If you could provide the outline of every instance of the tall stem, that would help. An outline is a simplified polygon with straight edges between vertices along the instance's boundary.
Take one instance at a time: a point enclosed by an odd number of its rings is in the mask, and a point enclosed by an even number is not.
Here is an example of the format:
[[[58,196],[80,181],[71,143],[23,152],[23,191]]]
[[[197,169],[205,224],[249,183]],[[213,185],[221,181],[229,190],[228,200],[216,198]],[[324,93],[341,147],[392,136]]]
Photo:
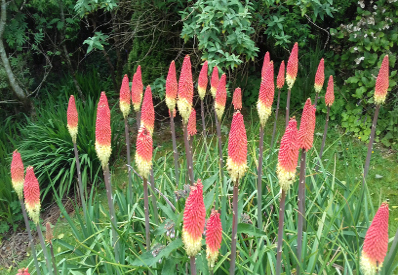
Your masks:
[[[174,121],[174,112],[172,109],[170,112],[170,120],[172,139],[173,149],[174,161],[175,169],[176,185],[178,188],[179,184],[179,165],[178,161],[179,157],[177,149],[176,140],[175,128]]]
[[[47,267],[48,269],[49,274],[53,274],[52,268],[50,262],[49,256],[48,255],[47,248],[45,244],[41,229],[39,223],[37,223],[36,226],[38,234],[43,251],[43,254],[45,258]]]
[[[280,275],[281,273],[281,265],[282,251],[283,235],[284,221],[285,203],[286,195],[285,191],[282,190],[279,211],[279,217],[278,234],[277,253],[276,275]]]
[[[192,161],[192,157],[190,153],[189,143],[187,129],[187,124],[186,122],[184,126],[183,124],[184,134],[184,142],[186,154],[187,163],[188,171],[187,170],[190,183],[190,185],[193,185],[194,183],[193,166]]]
[[[306,166],[306,151],[302,148],[300,167],[299,191],[298,194],[298,219],[297,248],[297,256],[299,264],[301,262],[302,240],[304,222],[305,210],[305,188]],[[300,274],[300,266],[298,263],[297,268],[297,274]]]
[[[150,172],[151,182],[151,194],[152,192],[151,199],[152,205],[154,213],[155,223],[158,224],[159,224],[158,213],[156,198],[155,186],[155,182],[154,178],[153,167]]]
[[[229,274],[234,275],[235,273],[236,249],[237,236],[238,212],[238,183],[239,179],[237,179],[234,185],[233,192],[233,214],[232,233],[231,254],[231,258]]]
[[[191,271],[191,275],[195,275],[197,274],[196,269],[195,256],[191,256],[190,259],[190,265]]]
[[[288,89],[287,103],[286,108],[286,120],[285,129],[288,125],[289,121],[289,115],[290,105],[291,89]]]
[[[270,148],[271,147],[272,149],[274,141],[274,140],[276,129],[277,120],[278,116],[280,100],[281,89],[278,89],[278,93],[277,106],[275,115],[275,119],[274,124],[272,137],[271,144]]]
[[[369,141],[367,155],[365,163],[363,178],[363,183],[362,187],[364,187],[365,183],[365,180],[369,170],[370,162],[373,146],[374,139],[375,135],[375,131],[380,107],[379,103],[378,105],[377,103],[372,124],[370,140]]]
[[[125,127],[125,131],[126,145],[127,151],[128,177],[128,186],[129,202],[132,206],[133,191],[132,193],[132,180],[131,165],[130,146],[129,131],[127,117],[125,117],[124,120]]]
[[[202,119],[203,137],[205,146],[206,154],[207,167],[209,167],[208,149],[207,141],[206,128],[204,113],[204,103],[202,99],[201,101],[201,115]]]
[[[29,241],[35,265],[37,272],[36,270],[37,275],[39,275],[41,274],[39,266],[37,259],[37,253],[36,255],[35,245],[31,232],[31,230],[24,203],[23,202],[22,198],[21,197],[20,202],[22,211],[25,223],[26,229],[28,233]]]
[[[320,160],[321,160],[323,153],[324,148],[327,134],[329,118],[330,110],[330,106],[328,106],[327,110],[327,114],[325,123],[325,127],[324,130],[322,143],[319,156]]]
[[[56,266],[56,262],[54,254],[53,247],[52,243],[50,242],[49,244],[50,248],[50,252],[52,257],[52,261],[55,275],[56,274],[58,274],[58,272]]]
[[[84,198],[85,194],[82,182],[80,166],[80,164],[77,147],[76,143],[73,143],[74,147],[75,158],[76,164],[76,168],[78,176],[78,181],[80,197],[83,209],[84,215],[85,218],[86,216],[86,205],[85,200]]]
[[[141,111],[140,110],[136,112],[136,115],[137,129],[141,128],[140,127],[140,121],[141,115]]]
[[[222,147],[221,130],[221,126],[217,116],[217,113],[215,113],[215,117],[217,133],[218,141],[219,159],[219,168],[221,180],[222,185],[222,189],[224,186],[223,181],[224,177],[223,172],[223,162]]]
[[[259,152],[258,169],[257,187],[257,191],[258,197],[257,195],[258,215],[258,229],[262,229],[262,179],[262,172],[263,152],[263,148],[264,132],[264,128],[261,124],[260,129]]]
[[[318,98],[319,100],[319,93],[316,93],[314,102],[314,106],[316,109]]]
[[[106,189],[108,204],[109,209],[112,228],[112,236],[111,238],[112,246],[114,246],[115,256],[116,262],[119,262],[119,242],[116,241],[117,237],[116,228],[117,228],[117,224],[114,207],[112,195],[112,190],[111,186],[110,179],[109,165],[107,164],[103,169],[104,179],[106,187]]]
[[[146,241],[146,246],[148,252],[150,249],[150,234],[149,215],[149,211],[148,196],[148,192],[147,179],[145,178],[143,178],[144,196],[144,205],[145,219],[145,223]]]

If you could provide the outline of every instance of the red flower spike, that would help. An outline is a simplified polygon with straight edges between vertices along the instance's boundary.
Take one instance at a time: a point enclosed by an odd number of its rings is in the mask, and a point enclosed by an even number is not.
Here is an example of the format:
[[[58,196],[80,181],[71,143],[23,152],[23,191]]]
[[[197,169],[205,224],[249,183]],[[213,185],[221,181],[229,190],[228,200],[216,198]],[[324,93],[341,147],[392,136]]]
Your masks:
[[[315,127],[316,118],[315,115],[316,108],[311,104],[311,100],[312,99],[308,98],[304,106],[304,107],[301,119],[299,133],[298,132],[299,147],[307,151],[312,148],[313,144],[313,139]]]
[[[213,209],[207,223],[206,238],[206,243],[207,249],[206,253],[209,267],[212,270],[218,257],[222,239],[222,226],[220,218],[220,213],[219,213]]]
[[[282,61],[280,66],[279,71],[277,78],[277,88],[280,89],[284,86],[285,78],[285,66],[284,61]]]
[[[143,178],[148,179],[152,164],[153,142],[152,137],[150,133],[144,125],[141,125],[137,136],[135,161],[139,173]]]
[[[78,130],[78,113],[76,108],[75,99],[73,95],[71,95],[69,99],[67,113],[67,127],[70,134],[72,138],[73,143],[76,143],[76,141]]]
[[[192,109],[193,97],[193,82],[192,77],[191,64],[189,55],[186,55],[183,62],[180,77],[178,88],[178,99],[177,106],[178,104],[178,109],[182,117],[185,124],[187,123]]]
[[[266,73],[266,70],[269,65],[270,61],[270,55],[268,51],[267,51],[264,57],[264,59],[261,73],[261,77],[264,78]]]
[[[233,116],[229,137],[228,146],[228,150],[227,169],[233,182],[237,180],[242,178],[246,172],[247,168],[247,138],[246,133],[243,116],[238,110]]]
[[[388,247],[388,232],[389,206],[387,202],[383,202],[375,215],[373,220],[366,234],[365,238],[361,257],[360,261],[360,265],[362,270],[365,275],[373,275],[377,274],[381,269],[384,259],[387,253]]]
[[[205,62],[202,67],[201,71],[199,75],[198,82],[198,93],[201,100],[203,100],[205,96],[207,88],[208,82],[208,61],[205,61]]]
[[[17,195],[20,200],[23,199],[24,178],[24,166],[20,154],[16,149],[13,153],[13,155],[11,165],[11,177],[12,185]]]
[[[177,89],[178,89],[176,73],[176,69],[174,60],[173,60],[170,65],[166,81],[166,103],[169,109],[170,110],[174,110],[176,105]]]
[[[298,132],[297,127],[297,122],[294,117],[291,118],[284,134],[281,140],[279,153],[278,156],[277,174],[281,188],[286,192],[288,191],[291,185],[294,181],[299,154]]]
[[[298,43],[296,42],[291,52],[288,62],[286,72],[286,82],[288,86],[288,87],[290,90],[293,86],[297,76],[298,68]]]
[[[265,75],[262,79],[260,87],[259,96],[258,100],[257,105],[258,114],[260,119],[260,124],[261,124],[263,128],[271,113],[271,110],[274,97],[275,86],[274,85],[274,73],[273,62],[271,61],[268,66]]]
[[[41,208],[40,201],[40,190],[38,181],[34,173],[32,165],[26,168],[26,174],[24,184],[24,192],[25,204],[27,212],[29,216],[35,224],[38,224],[39,222],[40,206]]]
[[[218,70],[217,66],[214,66],[212,73],[211,82],[211,93],[213,97],[214,98],[215,98],[217,89],[218,88],[219,76]]]
[[[155,118],[155,114],[152,97],[151,87],[148,85],[146,88],[142,105],[141,114],[141,125],[144,125],[146,128],[150,133],[152,136],[154,129]]]
[[[241,110],[242,108],[242,93],[240,88],[236,88],[233,95],[232,103],[234,107],[234,110]]]
[[[133,106],[135,111],[137,112],[140,110],[142,98],[143,89],[142,76],[141,70],[141,66],[139,65],[133,77],[131,91],[131,97]]]
[[[202,234],[203,234],[205,225],[206,211],[203,196],[203,186],[200,179],[191,187],[190,193],[186,201],[183,218],[182,240],[185,246],[185,249],[188,256],[194,256],[200,251],[201,247]]]
[[[225,109],[226,100],[227,96],[226,85],[226,76],[227,75],[223,74],[220,79],[218,83],[218,85],[215,98],[215,109],[219,120],[220,122]]]
[[[23,269],[19,269],[17,274],[15,275],[30,275],[29,271],[28,273],[28,268],[21,268]]]
[[[119,101],[120,108],[124,118],[126,118],[128,115],[130,111],[130,95],[129,80],[127,74],[125,74],[123,79],[120,91],[120,103]]]
[[[324,82],[325,78],[324,71],[324,60],[323,57],[320,61],[315,77],[315,81],[314,86],[316,93],[320,93],[320,92],[322,89]]]
[[[111,136],[110,115],[110,111],[107,98],[104,91],[102,93],[98,105],[97,109],[96,128],[95,137],[96,135],[95,147],[97,155],[101,162],[103,169],[108,164],[111,153]]]
[[[389,60],[388,55],[386,55],[383,60],[380,68],[378,76],[376,80],[374,99],[374,100],[376,104],[383,104],[385,101],[389,84]]]
[[[196,125],[196,113],[195,109],[192,109],[188,122],[187,129],[189,138],[190,136],[194,136],[197,132]]]
[[[335,97],[334,96],[334,85],[333,78],[332,74],[329,78],[327,90],[325,96],[325,103],[327,106],[331,106],[334,102]]]

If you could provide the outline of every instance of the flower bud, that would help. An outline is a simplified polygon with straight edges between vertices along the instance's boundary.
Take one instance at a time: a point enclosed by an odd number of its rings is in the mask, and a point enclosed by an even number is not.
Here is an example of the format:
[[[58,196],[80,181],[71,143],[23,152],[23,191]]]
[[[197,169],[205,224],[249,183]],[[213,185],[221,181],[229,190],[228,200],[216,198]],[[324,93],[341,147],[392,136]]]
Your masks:
[[[325,96],[325,103],[327,106],[331,106],[334,102],[335,97],[334,96],[334,85],[333,78],[332,74],[329,78],[327,90]]]
[[[304,106],[304,107],[301,119],[299,133],[298,132],[299,147],[304,150],[307,151],[312,148],[313,144],[313,139],[315,127],[316,119],[315,114],[316,108],[311,104],[311,100],[312,99],[308,98]]]
[[[136,147],[136,151],[135,160],[138,172],[143,178],[148,179],[152,165],[152,161],[153,145],[152,137],[149,131],[145,127],[144,125],[141,125],[137,136]]]
[[[383,60],[380,68],[378,76],[376,80],[374,99],[374,100],[376,104],[383,104],[385,101],[389,84],[389,60],[388,55],[386,55]]]
[[[141,112],[141,124],[139,125],[144,125],[146,128],[150,133],[152,136],[154,129],[155,118],[155,114],[152,97],[151,87],[148,85],[146,88],[142,105]]]
[[[40,190],[38,181],[34,173],[32,165],[26,168],[26,174],[24,184],[24,192],[25,204],[27,212],[29,216],[35,224],[38,224],[40,220],[40,210],[41,206],[40,201]]]
[[[207,223],[206,238],[206,245],[207,247],[206,252],[208,263],[210,269],[213,269],[216,261],[218,257],[222,239],[222,226],[220,218],[220,213],[219,213],[213,209]]]
[[[75,99],[73,95],[71,95],[69,99],[68,107],[67,112],[67,127],[70,134],[72,138],[72,142],[76,144],[76,140],[78,131],[78,115],[75,102]]]
[[[286,82],[288,86],[288,87],[290,90],[293,86],[297,76],[298,68],[298,43],[296,42],[292,50],[288,61],[286,75]]]
[[[217,66],[214,66],[212,73],[211,82],[211,93],[213,97],[214,98],[215,98],[217,89],[218,88],[219,76],[218,70]]]
[[[266,71],[269,65],[270,61],[270,55],[268,51],[267,51],[264,57],[264,58],[261,74],[261,78],[264,78],[265,77]]]
[[[143,88],[142,77],[141,68],[141,67],[140,64],[137,68],[136,72],[133,77],[131,91],[131,96],[132,102],[135,112],[137,112],[140,110],[142,98]]]
[[[201,100],[203,100],[205,96],[207,88],[208,82],[208,61],[205,61],[202,67],[201,71],[199,75],[198,82],[198,93]]]
[[[19,199],[21,200],[23,199],[24,179],[24,166],[20,154],[16,149],[13,153],[13,155],[11,165],[11,177],[12,185]]]
[[[96,135],[95,148],[97,155],[101,162],[103,169],[108,164],[111,153],[111,134],[110,115],[110,111],[107,98],[104,91],[102,93],[98,105],[97,109],[96,128],[95,137]]]
[[[274,92],[275,88],[274,83],[274,75],[273,62],[271,61],[263,78],[262,79],[260,87],[259,96],[257,103],[257,108],[260,121],[260,124],[264,127],[266,122],[271,114],[272,105],[274,97]]]
[[[166,105],[168,106],[169,110],[174,110],[176,105],[177,89],[178,89],[176,73],[176,69],[174,60],[173,60],[170,65],[166,81]]]
[[[187,128],[188,134],[189,137],[193,136],[197,133],[196,124],[196,113],[195,109],[192,109],[188,122]]]
[[[232,103],[234,107],[234,110],[241,110],[242,108],[242,95],[241,88],[236,88],[233,95]]]
[[[124,118],[126,118],[128,115],[130,111],[130,95],[129,80],[127,74],[125,74],[123,79],[120,91],[120,103],[119,101],[120,108]]]
[[[280,66],[279,71],[277,78],[277,88],[280,89],[284,86],[285,78],[285,65],[284,61],[282,61]]]
[[[221,77],[219,83],[218,81],[218,85],[215,98],[215,110],[219,121],[221,121],[223,113],[224,113],[227,95],[226,86],[226,76],[224,73]]]
[[[188,121],[192,109],[193,99],[193,82],[192,77],[191,64],[189,55],[186,55],[184,59],[181,71],[178,87],[178,101],[177,103],[178,109],[183,119],[185,126]]]
[[[325,78],[324,71],[324,61],[323,57],[320,61],[315,77],[315,81],[314,86],[316,93],[320,93],[321,90],[323,86]]]

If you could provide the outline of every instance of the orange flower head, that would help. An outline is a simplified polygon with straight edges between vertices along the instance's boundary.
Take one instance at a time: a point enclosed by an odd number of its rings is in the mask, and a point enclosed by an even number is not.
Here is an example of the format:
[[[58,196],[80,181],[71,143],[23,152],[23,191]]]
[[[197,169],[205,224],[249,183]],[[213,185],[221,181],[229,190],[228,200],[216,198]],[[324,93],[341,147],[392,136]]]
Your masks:
[[[152,136],[154,129],[155,118],[155,114],[152,97],[151,87],[148,85],[146,88],[142,105],[141,114],[141,124],[139,125],[144,125],[146,128],[150,133]]]
[[[110,111],[107,98],[104,91],[102,93],[98,105],[97,109],[96,128],[95,137],[96,135],[95,148],[97,155],[101,162],[103,169],[108,164],[111,153],[111,134],[110,115]]]
[[[41,208],[40,201],[40,190],[38,181],[34,173],[32,165],[26,168],[26,174],[24,184],[24,192],[25,204],[27,212],[29,216],[35,224],[39,224],[40,206]]]
[[[270,61],[270,55],[268,51],[267,51],[264,57],[264,58],[261,74],[261,78],[264,78],[266,73],[266,70],[269,65]]]
[[[129,80],[127,74],[125,74],[123,79],[120,91],[120,100],[119,105],[120,103],[120,108],[124,118],[126,118],[128,115],[130,111],[130,95]]]
[[[258,113],[260,120],[260,124],[261,124],[263,128],[271,113],[272,103],[273,103],[275,86],[274,83],[274,73],[273,62],[271,61],[268,66],[265,74],[261,82],[258,101],[257,103],[257,107]]]
[[[324,61],[323,57],[320,61],[315,77],[315,81],[314,86],[316,93],[320,93],[321,90],[323,86],[325,78],[324,71]]]
[[[246,172],[247,168],[247,138],[246,133],[243,116],[239,111],[236,111],[233,117],[231,125],[230,134],[229,132],[228,150],[227,169],[233,182],[237,180],[242,178]]]
[[[131,96],[132,102],[135,112],[137,112],[140,110],[142,98],[143,88],[142,77],[141,68],[141,67],[140,64],[137,68],[136,72],[133,77],[131,91]]]
[[[137,136],[136,147],[136,153],[135,158],[136,164],[138,171],[143,178],[148,179],[152,164],[153,141],[150,133],[144,125],[141,125]]]
[[[182,117],[185,124],[187,123],[192,109],[193,99],[193,82],[192,77],[191,64],[189,55],[186,55],[183,62],[180,77],[178,89],[178,99],[177,106],[178,104],[178,109]]]
[[[218,83],[218,85],[215,98],[215,110],[218,118],[220,122],[225,109],[227,95],[226,86],[226,76],[227,75],[223,74],[220,79]]]
[[[53,238],[52,227],[51,229],[51,224],[52,223],[48,222],[46,224],[46,241],[49,243],[51,243]]]
[[[70,134],[72,138],[73,143],[76,143],[76,141],[78,130],[78,113],[76,108],[75,99],[73,95],[71,95],[69,99],[67,113],[67,127]]]
[[[304,107],[301,119],[299,133],[298,132],[299,147],[304,150],[307,151],[312,148],[313,144],[313,139],[315,127],[316,119],[315,114],[316,108],[311,104],[311,100],[312,99],[308,98],[304,106]]]
[[[280,89],[284,86],[285,78],[285,65],[284,61],[282,61],[280,66],[279,71],[277,78],[277,88]]]
[[[203,234],[205,225],[206,211],[203,196],[203,186],[199,178],[198,181],[191,187],[190,193],[186,201],[184,210],[183,221],[182,240],[185,246],[185,249],[188,256],[194,256],[200,251],[201,247],[202,234]]]
[[[211,83],[211,93],[213,97],[214,98],[215,98],[217,89],[218,88],[219,78],[218,67],[216,66],[215,65],[212,72]]]
[[[222,239],[222,226],[220,218],[220,213],[212,208],[212,211],[207,223],[206,238],[206,244],[207,248],[206,252],[208,263],[210,269],[213,269],[216,261],[218,257]]]
[[[293,116],[289,122],[285,132],[281,140],[279,153],[278,156],[277,174],[281,188],[286,192],[287,192],[294,181],[299,154],[299,148],[298,137],[297,122]]]
[[[169,109],[170,110],[174,110],[176,105],[176,100],[178,87],[177,83],[176,70],[174,59],[170,65],[166,81],[166,103]]]
[[[242,95],[241,88],[236,88],[233,95],[232,103],[234,107],[234,110],[241,110],[242,108]]]
[[[376,80],[374,99],[374,100],[376,104],[383,104],[385,101],[389,84],[389,60],[388,55],[386,55],[383,60],[380,68],[378,76]]]
[[[205,96],[207,88],[208,82],[208,61],[205,61],[200,72],[198,80],[198,93],[201,100],[203,100]]]
[[[297,76],[298,68],[298,43],[296,42],[291,52],[288,62],[286,72],[286,82],[288,86],[288,87],[290,90],[293,86]]]
[[[196,112],[194,108],[193,108],[190,115],[188,122],[187,128],[188,134],[189,137],[193,136],[197,133],[196,124]]]
[[[19,199],[22,200],[23,198],[24,178],[24,166],[21,157],[20,153],[16,150],[14,150],[11,165],[11,177],[12,185]]]
[[[384,259],[387,253],[388,247],[388,228],[389,210],[389,206],[387,202],[383,202],[375,215],[373,220],[366,234],[363,247],[360,263],[363,274],[368,275],[373,275],[377,274],[381,269]]]
[[[334,102],[335,97],[334,96],[334,85],[333,78],[332,74],[329,78],[327,90],[325,96],[325,103],[327,106],[331,106]]]

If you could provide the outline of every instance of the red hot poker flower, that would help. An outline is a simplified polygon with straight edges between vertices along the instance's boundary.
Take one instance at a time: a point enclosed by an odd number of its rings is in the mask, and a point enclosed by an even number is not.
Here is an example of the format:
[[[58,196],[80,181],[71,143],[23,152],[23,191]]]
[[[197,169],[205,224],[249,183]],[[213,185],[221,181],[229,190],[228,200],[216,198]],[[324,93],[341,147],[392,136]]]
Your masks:
[[[233,116],[229,137],[228,146],[228,150],[227,169],[233,182],[237,180],[242,178],[246,172],[247,168],[247,137],[244,122],[243,116],[238,110]]]
[[[223,74],[220,79],[218,83],[218,85],[215,98],[215,109],[219,120],[220,122],[225,109],[226,100],[227,96],[226,85],[226,76],[227,75]]]
[[[138,112],[140,109],[142,99],[143,87],[142,79],[141,66],[139,65],[133,77],[131,91],[131,97],[133,106],[135,111]]]
[[[17,274],[15,275],[30,275],[29,271],[28,273],[28,268],[21,268],[23,269],[19,269]]]
[[[334,96],[334,85],[333,78],[332,74],[329,78],[327,90],[325,96],[325,103],[327,106],[331,106],[334,102],[335,97]]]
[[[152,97],[151,87],[148,85],[146,88],[142,105],[141,114],[141,124],[139,125],[144,125],[146,128],[150,133],[152,135],[154,130],[155,114]]]
[[[22,200],[23,198],[24,178],[24,166],[21,157],[20,153],[16,150],[14,150],[11,165],[11,178],[13,187],[19,199]]]
[[[177,89],[178,89],[176,73],[176,69],[174,60],[173,60],[170,65],[167,78],[166,81],[166,103],[169,109],[170,110],[174,110],[176,105]]]
[[[180,77],[178,88],[178,99],[177,106],[178,104],[178,109],[182,117],[185,124],[187,123],[192,109],[193,99],[193,82],[192,77],[191,64],[189,55],[186,55],[183,62]]]
[[[217,89],[218,88],[219,76],[218,70],[217,66],[214,66],[212,73],[211,82],[211,93],[213,97],[214,98],[215,98]]]
[[[206,211],[204,203],[203,194],[203,186],[200,179],[191,187],[190,193],[186,201],[184,213],[183,217],[183,221],[182,240],[185,246],[185,249],[188,256],[195,256],[199,252],[201,248],[201,244],[202,236],[204,229],[205,225]]]
[[[280,89],[284,86],[285,78],[285,65],[284,61],[282,61],[280,66],[279,71],[277,78],[277,88]]]
[[[286,82],[288,86],[288,87],[290,90],[293,86],[297,76],[298,68],[298,43],[296,42],[292,50],[288,61],[286,75]]]
[[[275,87],[274,82],[274,73],[273,62],[271,61],[268,66],[265,75],[262,79],[260,87],[259,96],[257,104],[258,115],[259,115],[261,125],[262,125],[263,128],[265,124],[271,113],[272,103],[273,103]]]
[[[297,122],[294,117],[291,118],[284,134],[281,140],[280,148],[278,156],[277,174],[281,188],[286,192],[288,191],[291,185],[294,181],[299,154],[298,132],[297,127]]]
[[[242,95],[241,88],[236,88],[233,95],[232,103],[234,107],[234,110],[241,110],[242,108]]]
[[[153,142],[152,137],[150,133],[145,127],[146,126],[142,125],[139,130],[137,137],[136,146],[136,151],[135,160],[138,171],[143,178],[148,179],[152,164]]]
[[[304,107],[301,119],[300,127],[298,135],[299,145],[299,147],[307,151],[312,148],[313,144],[313,139],[315,127],[316,118],[315,115],[316,108],[311,104],[311,100],[312,99],[308,98],[304,106]]]
[[[70,134],[72,138],[73,143],[76,143],[76,141],[78,130],[78,113],[76,108],[75,99],[73,95],[71,95],[69,99],[68,107],[67,112],[67,127]]]
[[[264,78],[266,73],[266,70],[269,65],[270,61],[270,55],[268,51],[267,51],[264,57],[264,59],[261,73],[261,77]]]
[[[383,60],[380,68],[378,76],[376,80],[375,92],[374,96],[374,100],[376,104],[383,104],[385,101],[389,84],[389,60],[388,55],[386,55]]]
[[[96,126],[96,130],[95,134],[96,136],[95,147],[97,155],[101,162],[103,169],[108,164],[111,153],[111,136],[110,115],[110,111],[107,98],[104,91],[102,93],[98,104],[97,111]]]
[[[130,111],[130,95],[129,80],[127,74],[125,74],[123,79],[120,91],[120,101],[119,103],[122,114],[123,112],[123,116],[125,119],[128,115]]]
[[[316,93],[320,93],[321,90],[323,86],[325,78],[324,71],[324,61],[323,57],[320,61],[315,77],[315,82],[314,86]]]
[[[188,122],[187,129],[189,138],[190,136],[194,136],[197,132],[196,125],[196,112],[194,108],[193,108],[190,115]]]
[[[27,212],[29,216],[35,224],[38,224],[39,222],[40,206],[41,208],[40,201],[40,190],[38,181],[34,173],[32,165],[26,168],[26,174],[24,184],[24,192],[25,204]]]
[[[218,257],[222,239],[222,226],[220,218],[220,213],[212,208],[212,211],[207,223],[206,238],[206,243],[207,249],[206,253],[209,267],[212,270]]]
[[[360,262],[361,268],[364,274],[368,275],[373,275],[377,274],[381,269],[384,259],[387,253],[388,247],[388,232],[389,206],[387,202],[383,202],[375,215],[373,220],[366,234],[365,238],[361,257]]]
[[[203,100],[205,96],[207,88],[208,82],[208,61],[205,61],[205,62],[202,67],[201,71],[199,75],[198,84],[198,93],[201,100]]]

